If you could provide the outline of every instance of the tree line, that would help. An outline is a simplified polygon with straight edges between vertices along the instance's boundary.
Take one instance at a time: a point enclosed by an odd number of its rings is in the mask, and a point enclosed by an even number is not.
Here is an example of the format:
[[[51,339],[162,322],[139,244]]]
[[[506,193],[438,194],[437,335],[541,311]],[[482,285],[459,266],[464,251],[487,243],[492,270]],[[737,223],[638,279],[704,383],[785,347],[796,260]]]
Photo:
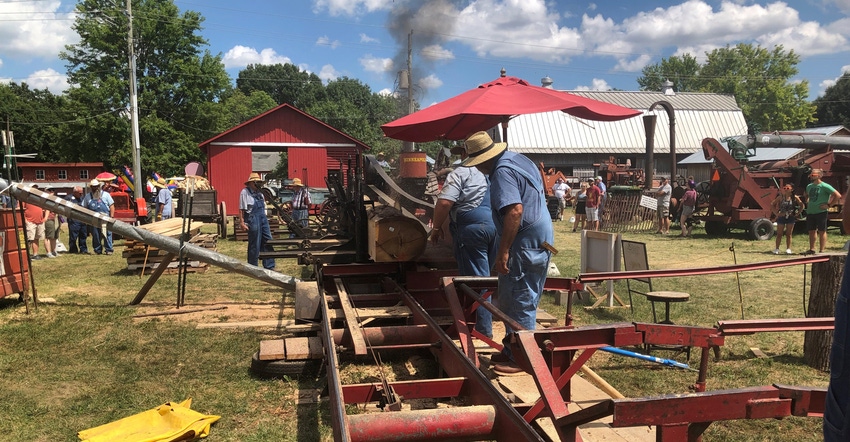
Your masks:
[[[380,95],[358,80],[344,77],[325,83],[314,73],[305,72],[293,64],[250,65],[238,73],[235,83],[225,71],[221,55],[211,55],[201,34],[203,17],[195,11],[180,11],[172,0],[133,0],[133,47],[136,63],[142,170],[145,177],[155,171],[167,176],[182,174],[183,166],[192,161],[204,161],[197,144],[282,103],[291,104],[372,147],[373,152],[396,153],[401,142],[383,137],[379,126],[406,114],[406,102],[391,95]],[[128,16],[113,0],[79,0],[73,29],[81,36],[78,44],[68,45],[59,57],[65,61],[70,88],[59,96],[47,90],[32,90],[26,83],[0,85],[0,117],[6,119],[15,135],[16,154],[34,153],[38,162],[103,162],[109,169],[132,164],[129,110],[129,50],[127,42]],[[677,92],[709,92],[734,94],[752,130],[780,130],[816,125],[841,124],[850,127],[850,77],[846,74],[813,103],[807,100],[808,82],[794,82],[800,57],[780,47],[769,50],[756,46],[741,44],[708,52],[702,65],[692,54],[671,57],[645,68],[637,81],[641,90],[661,90],[662,81],[671,80]],[[427,151],[436,150],[437,143],[424,146]],[[285,174],[286,167],[278,167],[279,175]]]

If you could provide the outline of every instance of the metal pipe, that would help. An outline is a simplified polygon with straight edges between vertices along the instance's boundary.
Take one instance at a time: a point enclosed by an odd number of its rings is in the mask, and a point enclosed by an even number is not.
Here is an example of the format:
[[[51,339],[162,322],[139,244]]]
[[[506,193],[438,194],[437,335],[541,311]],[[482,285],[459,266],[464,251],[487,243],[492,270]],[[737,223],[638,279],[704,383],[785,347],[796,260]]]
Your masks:
[[[10,183],[4,179],[0,179],[0,187],[8,192],[14,197],[20,200],[43,208],[66,217],[80,221],[97,228],[103,227],[126,238],[130,238],[172,253],[179,254],[181,250],[180,243],[178,239],[165,236],[132,226],[101,213],[97,213],[66,200],[33,188],[29,185]],[[191,244],[185,244],[183,247],[186,258],[207,263],[290,290],[294,290],[297,278],[251,265],[231,257]]]
[[[674,360],[656,357],[626,350],[615,347],[607,346],[605,347],[600,347],[599,350],[611,353],[634,358],[646,361],[660,364],[672,367],[681,368],[694,371],[699,371],[692,368],[688,365]]]
[[[496,419],[496,408],[491,405],[477,405],[467,407],[444,409],[419,410],[393,413],[372,413],[349,415],[351,434],[351,440],[372,442],[391,441],[436,441],[449,439],[454,440],[472,440],[495,439],[494,431]]]
[[[636,279],[651,278],[692,276],[716,274],[767,269],[780,267],[829,261],[829,255],[817,255],[813,256],[747,264],[740,264],[728,266],[658,270],[642,270],[611,272],[597,272],[580,274],[578,279],[583,283],[596,282],[610,280]]]

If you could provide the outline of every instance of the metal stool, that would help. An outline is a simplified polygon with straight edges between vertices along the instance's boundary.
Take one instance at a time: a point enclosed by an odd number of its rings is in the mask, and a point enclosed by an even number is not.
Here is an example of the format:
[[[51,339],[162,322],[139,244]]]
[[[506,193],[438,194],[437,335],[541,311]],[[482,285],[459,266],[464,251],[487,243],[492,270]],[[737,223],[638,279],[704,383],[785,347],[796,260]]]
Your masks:
[[[670,319],[670,302],[686,302],[690,299],[688,293],[672,291],[650,291],[645,294],[646,298],[652,303],[653,320],[655,323],[672,325],[673,323]],[[690,346],[653,345],[646,344],[645,349],[648,355],[653,350],[664,350],[680,352],[685,352],[687,360],[690,361]],[[655,302],[664,302],[665,306],[665,319],[660,322],[657,319]]]

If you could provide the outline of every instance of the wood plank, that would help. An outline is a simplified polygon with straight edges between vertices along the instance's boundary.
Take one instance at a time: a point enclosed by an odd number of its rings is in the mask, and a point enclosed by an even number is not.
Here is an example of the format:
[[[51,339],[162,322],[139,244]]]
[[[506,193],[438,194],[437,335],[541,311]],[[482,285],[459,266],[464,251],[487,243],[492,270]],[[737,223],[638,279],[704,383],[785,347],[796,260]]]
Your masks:
[[[615,428],[611,427],[612,417],[608,417],[579,426],[580,435],[585,442],[603,441],[610,442],[646,442],[655,441],[655,429],[650,427],[635,427]],[[610,399],[610,397],[580,376],[573,376],[571,380],[571,392],[573,401],[567,405],[570,412],[576,412],[604,400]],[[497,382],[506,390],[517,396],[518,399],[525,403],[534,403],[539,397],[536,385],[530,375],[523,376],[499,377]],[[550,432],[554,432],[554,426],[549,430],[544,430],[548,437],[552,438]],[[542,418],[535,421],[540,425]],[[550,421],[547,425],[553,425]],[[541,424],[541,428],[546,428]]]
[[[195,327],[199,329],[210,328],[230,328],[253,327],[268,327],[283,328],[295,325],[295,320],[260,320],[258,321],[221,322],[219,323],[200,323]]]
[[[308,360],[310,355],[309,346],[309,341],[307,337],[292,337],[284,339],[285,351],[285,357],[287,361],[300,360]]]
[[[356,312],[349,298],[342,279],[340,278],[334,278],[338,296],[344,314],[346,327],[352,340],[352,344],[356,355],[367,355],[367,347],[359,326],[359,320]]]
[[[277,360],[284,359],[286,355],[285,352],[285,348],[284,339],[276,339],[272,340],[264,340],[260,341],[259,353],[258,360]]]

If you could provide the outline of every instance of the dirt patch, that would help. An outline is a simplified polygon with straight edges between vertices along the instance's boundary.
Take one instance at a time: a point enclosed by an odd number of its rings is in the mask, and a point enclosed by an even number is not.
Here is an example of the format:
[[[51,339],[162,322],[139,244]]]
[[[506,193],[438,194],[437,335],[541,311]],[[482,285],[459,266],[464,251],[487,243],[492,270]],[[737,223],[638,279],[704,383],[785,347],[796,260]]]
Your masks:
[[[211,304],[185,306],[180,308],[168,307],[140,307],[134,317],[134,321],[148,321],[152,320],[163,321],[172,321],[194,323],[223,323],[291,319],[294,311],[290,308],[282,307],[277,303],[264,304],[242,303],[213,303]]]

